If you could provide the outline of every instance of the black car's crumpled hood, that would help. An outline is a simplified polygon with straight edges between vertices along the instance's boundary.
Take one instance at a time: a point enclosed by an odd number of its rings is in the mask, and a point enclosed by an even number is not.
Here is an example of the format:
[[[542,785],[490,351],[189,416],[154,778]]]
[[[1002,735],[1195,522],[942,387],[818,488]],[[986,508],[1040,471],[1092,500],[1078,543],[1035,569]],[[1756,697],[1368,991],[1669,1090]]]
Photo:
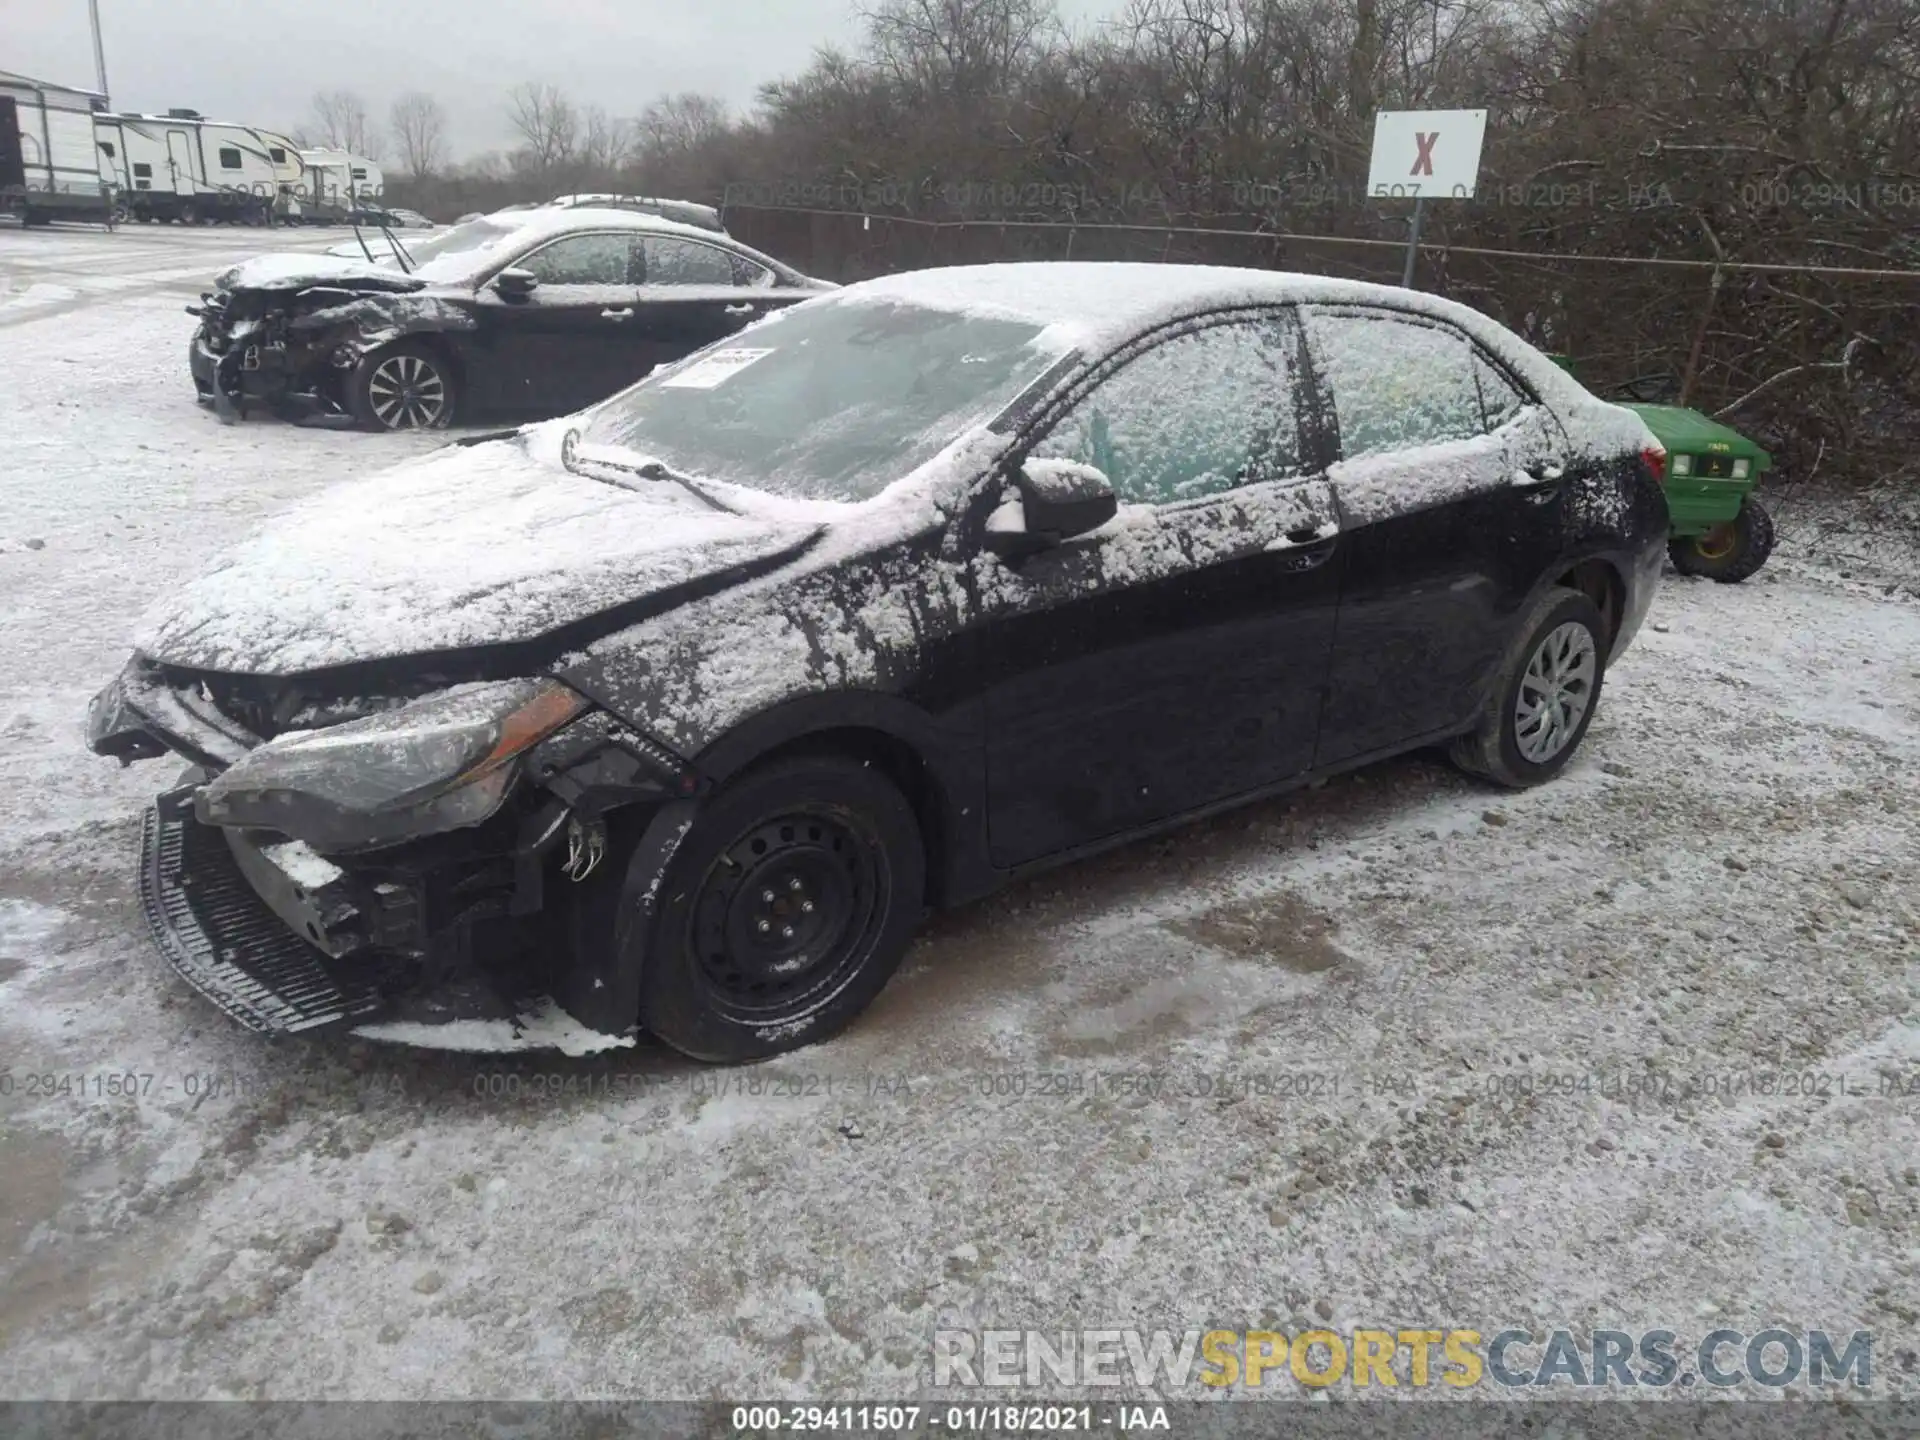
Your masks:
[[[539,641],[601,616],[703,581],[721,580],[736,567],[760,568],[804,549],[820,531],[817,523],[751,518],[713,510],[671,483],[656,482],[637,492],[587,478],[533,457],[524,435],[473,446],[454,445],[368,479],[336,487],[285,514],[144,617],[135,638],[136,649],[168,665],[245,674],[289,675],[378,660]]]
[[[320,287],[351,290],[408,293],[426,288],[426,281],[401,270],[347,257],[293,253],[265,254],[232,266],[215,277],[216,288],[223,291],[292,291]]]

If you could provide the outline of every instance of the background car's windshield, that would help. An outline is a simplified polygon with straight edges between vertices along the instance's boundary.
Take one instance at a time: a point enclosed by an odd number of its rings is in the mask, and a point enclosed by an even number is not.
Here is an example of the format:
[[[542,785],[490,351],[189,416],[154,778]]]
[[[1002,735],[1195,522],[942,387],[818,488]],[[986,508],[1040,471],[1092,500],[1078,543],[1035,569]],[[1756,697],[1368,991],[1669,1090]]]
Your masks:
[[[486,253],[503,240],[518,233],[520,226],[501,219],[483,217],[453,226],[443,232],[416,242],[403,238],[402,243],[416,265],[416,272],[430,280],[458,280],[479,269]]]
[[[624,447],[691,474],[801,498],[852,500],[867,499],[938,452],[967,426],[991,417],[1056,358],[1031,343],[1040,329],[1032,323],[851,297],[811,304],[779,316],[617,397],[598,414],[585,437],[591,443]]]

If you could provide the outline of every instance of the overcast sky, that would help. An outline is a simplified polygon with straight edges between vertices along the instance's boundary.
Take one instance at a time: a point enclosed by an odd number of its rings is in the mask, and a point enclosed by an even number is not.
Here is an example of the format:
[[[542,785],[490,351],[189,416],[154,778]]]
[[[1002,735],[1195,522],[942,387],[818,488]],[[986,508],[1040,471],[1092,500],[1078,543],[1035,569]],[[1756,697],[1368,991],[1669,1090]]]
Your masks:
[[[112,108],[152,112],[178,106],[268,128],[290,131],[308,118],[314,92],[337,88],[356,89],[382,123],[392,98],[412,88],[436,94],[448,112],[451,148],[461,157],[512,144],[502,107],[506,90],[526,80],[554,82],[581,104],[600,103],[617,115],[632,115],[657,94],[691,90],[720,95],[738,110],[750,106],[760,83],[799,72],[820,45],[851,45],[861,32],[858,12],[850,0],[567,0],[535,6],[489,0],[127,0],[99,0]],[[86,0],[0,0],[0,68],[91,90],[95,74]],[[1060,12],[1075,22],[1116,12],[1122,0],[1061,0]]]

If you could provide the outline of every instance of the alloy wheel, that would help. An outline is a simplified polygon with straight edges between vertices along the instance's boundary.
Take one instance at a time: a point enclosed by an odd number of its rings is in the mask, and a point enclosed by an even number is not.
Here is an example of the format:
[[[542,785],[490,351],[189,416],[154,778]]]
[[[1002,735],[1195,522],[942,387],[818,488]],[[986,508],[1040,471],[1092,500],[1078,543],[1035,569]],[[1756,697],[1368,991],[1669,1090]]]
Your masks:
[[[446,383],[437,368],[420,356],[404,353],[389,357],[376,366],[369,379],[369,402],[375,416],[386,429],[397,430],[433,428],[443,421],[447,402]]]
[[[1515,741],[1523,758],[1535,765],[1549,763],[1572,741],[1592,701],[1598,669],[1597,650],[1592,632],[1583,624],[1572,620],[1555,627],[1536,647],[1523,673],[1514,709]]]

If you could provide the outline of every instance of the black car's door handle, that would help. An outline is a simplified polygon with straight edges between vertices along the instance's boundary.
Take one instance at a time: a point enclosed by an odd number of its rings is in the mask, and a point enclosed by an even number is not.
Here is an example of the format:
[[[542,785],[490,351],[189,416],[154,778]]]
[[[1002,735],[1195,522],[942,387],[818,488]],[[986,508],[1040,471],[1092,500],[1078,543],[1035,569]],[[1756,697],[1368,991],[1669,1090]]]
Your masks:
[[[748,302],[730,304],[725,307],[725,313],[732,315],[742,315],[754,313],[755,306]]]
[[[1559,495],[1564,483],[1565,469],[1558,464],[1540,461],[1514,471],[1513,483],[1524,492],[1528,502],[1537,505],[1549,503]]]
[[[602,309],[601,317],[617,322],[623,321],[633,315],[634,309],[630,306],[617,309],[612,308]]]
[[[1339,534],[1322,535],[1319,527],[1308,526],[1289,530],[1285,535],[1286,545],[1279,550],[1280,557],[1289,569],[1304,570],[1315,568],[1326,561],[1334,551]]]

